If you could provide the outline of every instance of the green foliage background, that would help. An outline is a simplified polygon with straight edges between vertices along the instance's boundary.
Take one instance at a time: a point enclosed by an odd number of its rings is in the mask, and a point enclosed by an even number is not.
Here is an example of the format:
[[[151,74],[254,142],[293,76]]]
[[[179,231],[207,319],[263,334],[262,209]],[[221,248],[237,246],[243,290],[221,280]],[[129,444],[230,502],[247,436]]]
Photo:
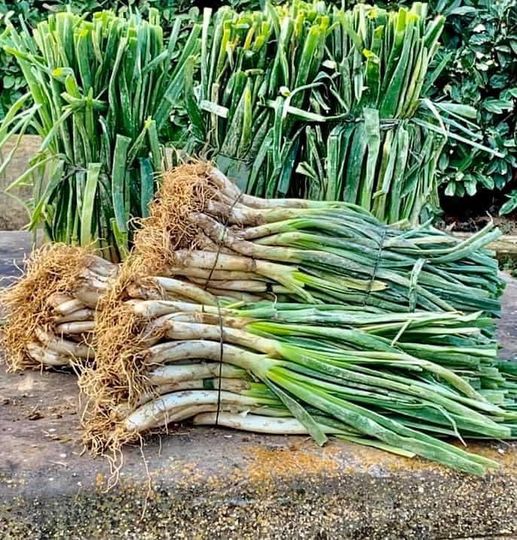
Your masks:
[[[473,195],[480,186],[489,189],[502,189],[514,178],[517,165],[516,108],[517,104],[517,3],[513,0],[480,0],[467,2],[456,1],[448,16],[447,31],[443,41],[448,51],[442,50],[442,56],[449,55],[451,59],[442,75],[438,78],[436,91],[449,95],[453,100],[475,106],[478,110],[478,121],[487,144],[504,154],[503,158],[490,158],[480,153],[472,152],[461,146],[451,147],[451,153],[443,156],[441,166],[449,181],[446,190],[447,195]]]
[[[480,188],[509,190],[517,179],[517,137],[516,133],[517,87],[517,3],[513,0],[429,0],[431,11],[447,15],[447,23],[442,41],[444,46],[438,54],[436,78],[433,82],[434,99],[441,95],[454,101],[475,106],[479,110],[478,121],[482,131],[483,142],[503,153],[503,158],[491,157],[458,144],[450,145],[442,157],[439,167],[446,195],[474,195]],[[80,12],[111,8],[121,9],[130,6],[145,10],[152,5],[161,11],[165,27],[172,21],[175,13],[188,11],[192,6],[202,7],[206,5],[216,8],[224,2],[216,0],[75,0],[71,3],[74,11]],[[0,51],[0,119],[7,109],[24,91],[23,78],[13,58]],[[14,18],[21,14],[31,27],[48,14],[48,9],[60,10],[70,3],[62,0],[0,0],[0,20],[9,10],[14,12]],[[248,8],[258,7],[262,0],[232,0],[228,3]],[[385,6],[408,5],[411,1],[381,0],[377,3]],[[343,0],[344,7],[349,7],[359,2],[355,0]]]

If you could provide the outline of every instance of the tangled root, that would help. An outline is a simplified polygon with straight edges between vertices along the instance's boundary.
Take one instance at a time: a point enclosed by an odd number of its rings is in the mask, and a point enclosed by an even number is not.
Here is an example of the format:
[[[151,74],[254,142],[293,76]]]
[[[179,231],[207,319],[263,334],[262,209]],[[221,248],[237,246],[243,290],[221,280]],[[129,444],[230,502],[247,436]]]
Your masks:
[[[113,468],[121,456],[120,449],[124,444],[136,441],[140,435],[125,430],[122,425],[124,412],[135,407],[143,394],[153,391],[147,377],[149,365],[144,351],[162,336],[149,334],[146,321],[124,303],[144,288],[147,295],[156,292],[156,297],[163,297],[163,291],[152,291],[149,286],[149,276],[167,275],[174,260],[174,251],[196,249],[205,241],[199,227],[192,219],[192,215],[205,209],[207,202],[218,196],[220,189],[212,175],[213,168],[209,163],[196,161],[179,166],[163,174],[161,187],[150,207],[150,217],[140,221],[140,228],[135,235],[133,251],[120,268],[118,275],[107,293],[101,298],[96,315],[96,329],[94,339],[96,355],[95,369],[86,368],[79,379],[79,385],[86,401],[83,419],[83,440],[93,453],[110,456]]]
[[[144,352],[159,336],[148,334],[146,330],[146,320],[139,316],[125,303],[130,297],[128,291],[134,283],[145,277],[141,263],[142,259],[137,256],[130,256],[121,267],[117,277],[109,291],[101,298],[95,318],[94,348],[96,352],[95,367],[85,368],[79,379],[79,386],[86,400],[82,421],[83,429],[83,441],[91,450],[93,454],[111,455],[113,465],[122,445],[136,440],[138,436],[123,429],[121,424],[124,419],[119,410],[134,407],[144,393],[149,392],[149,385],[146,374],[148,368]]]
[[[32,253],[26,263],[26,273],[15,283],[4,291],[0,298],[7,319],[1,337],[1,343],[6,353],[6,363],[10,371],[18,371],[29,368],[40,368],[41,364],[34,360],[28,353],[28,346],[32,343],[38,330],[49,331],[53,325],[54,309],[51,299],[59,295],[72,295],[81,278],[81,274],[88,266],[89,249],[61,244],[48,244]]]
[[[153,203],[150,207],[150,217],[141,221],[141,229],[135,234],[134,249],[135,254],[145,262],[145,267],[148,275],[161,275],[171,263],[171,255],[175,250],[184,249],[196,249],[201,241],[199,228],[191,217],[193,213],[203,211],[207,201],[215,196],[217,191],[211,182],[211,174],[212,166],[205,162],[193,162],[176,167],[164,173],[162,177],[162,184]]]

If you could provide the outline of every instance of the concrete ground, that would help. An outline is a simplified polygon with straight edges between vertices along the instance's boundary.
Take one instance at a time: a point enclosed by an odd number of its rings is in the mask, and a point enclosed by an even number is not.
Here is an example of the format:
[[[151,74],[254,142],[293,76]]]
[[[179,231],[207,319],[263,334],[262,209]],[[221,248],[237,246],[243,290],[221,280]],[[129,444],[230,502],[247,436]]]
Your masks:
[[[79,430],[78,393],[72,373],[42,373],[6,374],[0,367],[0,538],[141,539],[171,538],[260,539],[278,538],[359,539],[517,538],[517,446],[494,442],[474,445],[470,449],[498,460],[502,465],[499,471],[481,478],[455,473],[420,459],[409,460],[371,449],[337,441],[321,449],[305,437],[260,436],[218,429],[179,427],[168,436],[148,441],[145,446],[126,448],[118,486],[106,492],[106,483],[110,473],[108,461],[82,453]],[[509,280],[500,329],[504,357],[511,358],[517,353],[517,282]],[[29,244],[30,238],[22,233],[0,234],[0,272],[5,276],[15,275]]]

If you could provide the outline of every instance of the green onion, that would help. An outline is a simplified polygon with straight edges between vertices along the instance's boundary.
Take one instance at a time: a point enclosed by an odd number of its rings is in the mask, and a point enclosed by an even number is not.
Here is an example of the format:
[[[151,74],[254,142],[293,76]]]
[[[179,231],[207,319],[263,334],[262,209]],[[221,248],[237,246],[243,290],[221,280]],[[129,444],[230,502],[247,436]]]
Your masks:
[[[108,11],[99,12],[87,18],[67,12],[52,14],[31,32],[25,29],[18,31],[9,22],[0,40],[0,45],[18,61],[28,85],[33,106],[20,111],[21,103],[16,103],[0,130],[1,135],[11,127],[20,135],[30,128],[42,138],[42,144],[33,161],[37,168],[32,167],[12,184],[13,189],[31,176],[34,180],[33,199],[29,205],[32,230],[43,225],[50,241],[98,248],[107,259],[118,260],[127,254],[132,235],[132,219],[144,215],[155,188],[154,172],[160,171],[162,162],[159,135],[170,129],[169,119],[183,89],[182,78],[188,57],[196,53],[200,25],[187,26],[184,18],[177,18],[167,48],[157,10],[151,9],[146,20],[138,13],[118,16]],[[0,147],[7,138],[0,135]]]
[[[479,148],[475,134],[461,118],[449,114],[450,108],[430,103],[423,90],[428,67],[436,52],[444,21],[442,16],[427,21],[425,5],[420,3],[390,11],[362,4],[343,10],[320,1],[310,2],[296,0],[289,5],[267,6],[261,11],[241,12],[225,7],[213,14],[205,10],[199,76],[192,70],[188,72],[185,87],[191,124],[191,139],[187,149],[197,152],[206,151],[220,169],[238,182],[239,187],[248,193],[269,198],[292,196],[321,200],[341,200],[360,205],[369,210],[381,221],[391,223],[403,220],[416,224],[437,202],[436,164],[448,137],[458,138]]]
[[[491,227],[463,242],[427,226],[408,230],[384,225],[365,210],[350,204],[289,199],[263,199],[246,195],[209,164],[192,163],[165,173],[159,195],[136,237],[134,251],[101,301],[95,328],[96,367],[85,371],[79,382],[89,400],[85,422],[85,439],[96,452],[117,451],[120,445],[154,429],[164,429],[169,422],[199,417],[199,423],[214,422],[223,413],[226,424],[279,432],[278,418],[289,418],[288,429],[307,432],[321,445],[331,434],[399,452],[422,456],[462,471],[481,474],[495,463],[448,444],[443,437],[511,439],[516,436],[515,380],[498,364],[493,315],[497,315],[502,287],[495,261],[482,246],[499,232]],[[235,417],[249,415],[249,422]]]

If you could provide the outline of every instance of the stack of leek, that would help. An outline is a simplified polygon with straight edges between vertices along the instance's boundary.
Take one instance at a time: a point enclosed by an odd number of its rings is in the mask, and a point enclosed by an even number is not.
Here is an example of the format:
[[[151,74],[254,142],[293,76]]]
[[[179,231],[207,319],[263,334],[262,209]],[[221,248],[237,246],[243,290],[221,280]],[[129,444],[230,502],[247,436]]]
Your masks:
[[[428,21],[426,5],[419,3],[392,12],[361,4],[348,11],[317,1],[312,3],[296,0],[288,5],[266,6],[263,11],[238,13],[228,8],[220,9],[212,18],[206,13],[201,55],[200,82],[193,74],[187,81],[186,102],[192,124],[193,148],[204,148],[223,171],[239,179],[239,186],[249,193],[265,197],[296,196],[318,200],[341,200],[362,205],[382,221],[391,223],[404,219],[417,224],[426,206],[437,204],[436,164],[448,136],[479,146],[467,118],[476,114],[471,108],[449,103],[431,103],[425,96],[426,74],[437,48],[444,21],[443,16]]]
[[[194,424],[214,423],[242,429],[273,433],[309,433],[320,445],[331,435],[405,454],[422,456],[462,471],[481,474],[496,463],[440,440],[445,437],[510,439],[517,436],[516,397],[506,385],[505,375],[496,367],[496,343],[482,334],[487,320],[479,314],[438,313],[382,314],[361,309],[352,310],[337,306],[282,304],[266,301],[244,304],[220,297],[205,303],[177,300],[130,300],[100,312],[97,339],[97,367],[84,371],[80,383],[91,401],[86,418],[86,440],[97,450],[113,449],[153,430],[164,430],[168,424],[194,417]],[[118,313],[125,315],[113,324]]]
[[[491,224],[468,240],[461,241],[429,226],[412,229],[401,229],[383,224],[362,208],[345,203],[324,202],[290,199],[262,199],[245,195],[218,170],[207,164],[198,163],[179,167],[165,173],[159,195],[152,209],[152,215],[145,223],[135,241],[136,251],[147,264],[148,273],[160,272],[164,275],[181,276],[217,295],[249,300],[276,298],[308,303],[337,303],[349,306],[367,306],[383,312],[440,311],[484,312],[497,316],[500,308],[499,300],[504,284],[498,275],[497,262],[484,247],[501,233]]]
[[[170,116],[183,89],[183,77],[188,58],[198,50],[200,25],[186,25],[183,19],[177,17],[166,45],[157,10],[150,8],[147,20],[138,14],[120,15],[105,10],[87,18],[67,12],[52,14],[31,32],[25,28],[19,32],[9,23],[0,38],[0,45],[19,62],[30,92],[21,98],[8,113],[0,129],[0,148],[11,137],[17,137],[11,157],[27,129],[41,136],[41,145],[29,168],[13,183],[12,188],[34,180],[33,199],[29,206],[32,230],[43,225],[50,241],[99,248],[105,258],[117,261],[126,254],[130,243],[132,218],[147,215],[147,208],[155,189],[155,172],[162,168],[161,133],[170,127]],[[10,161],[8,155],[0,170]],[[185,30],[192,30],[186,39]]]
[[[85,421],[85,439],[97,451],[111,450],[152,430],[163,430],[170,423],[193,417],[195,423],[215,423],[261,431],[311,434],[318,443],[324,443],[327,433],[401,452],[423,456],[462,470],[480,474],[494,463],[471,455],[440,440],[446,436],[512,438],[517,434],[514,374],[497,363],[493,316],[498,312],[502,286],[495,263],[482,246],[498,233],[489,227],[468,244],[428,227],[405,231],[382,224],[364,210],[349,204],[287,199],[266,200],[246,195],[209,164],[193,163],[165,173],[159,195],[136,237],[134,253],[120,269],[117,281],[100,303],[95,335],[96,367],[85,371],[79,383],[89,399]]]
[[[95,313],[99,298],[107,292],[110,281],[116,276],[117,266],[110,263],[84,249],[60,244],[49,244],[34,252],[27,261],[24,275],[1,294],[1,309],[6,318],[1,338],[8,368],[14,371],[29,369],[54,368],[89,362],[93,359],[92,336],[95,329]]]

